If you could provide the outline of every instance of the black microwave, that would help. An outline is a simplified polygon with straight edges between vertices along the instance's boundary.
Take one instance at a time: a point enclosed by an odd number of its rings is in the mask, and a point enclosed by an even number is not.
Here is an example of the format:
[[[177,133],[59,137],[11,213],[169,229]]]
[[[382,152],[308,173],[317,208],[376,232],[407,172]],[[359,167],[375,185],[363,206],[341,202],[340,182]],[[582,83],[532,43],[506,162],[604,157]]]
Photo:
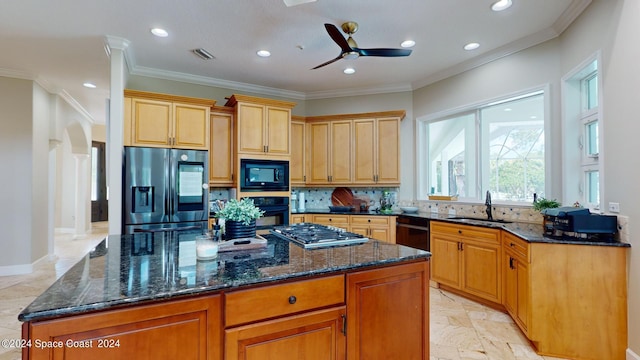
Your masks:
[[[271,160],[249,159],[241,159],[240,164],[240,191],[289,191],[289,161]]]

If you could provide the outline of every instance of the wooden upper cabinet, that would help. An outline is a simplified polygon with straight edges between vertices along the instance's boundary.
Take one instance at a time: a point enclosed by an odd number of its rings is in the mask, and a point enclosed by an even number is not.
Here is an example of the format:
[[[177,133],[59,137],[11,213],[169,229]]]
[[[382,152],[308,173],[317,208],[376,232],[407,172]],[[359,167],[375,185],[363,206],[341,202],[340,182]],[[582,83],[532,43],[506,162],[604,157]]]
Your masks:
[[[352,131],[352,121],[331,121],[329,122],[312,122],[308,124],[308,133],[307,137],[309,146],[309,176],[307,180],[307,184],[351,184],[352,176],[351,137]]]
[[[209,181],[211,185],[220,186],[232,186],[234,181],[233,164],[233,113],[232,109],[221,109],[221,107],[215,107],[210,115],[211,121],[210,127],[211,131],[210,138],[209,165]]]
[[[399,185],[400,181],[399,156],[399,130],[400,118],[396,117],[391,118],[367,119],[354,120],[354,183],[361,184],[376,184]]]
[[[400,122],[405,115],[404,111],[388,111],[386,112],[337,115],[307,117],[307,148],[309,152],[307,159],[308,178],[306,184],[323,185],[374,185],[389,186],[400,185]]]
[[[393,117],[391,118],[378,118],[376,121],[376,182],[378,184],[400,184],[400,117]]]
[[[229,99],[225,106],[235,107],[236,111],[237,133],[237,152],[248,154],[264,154],[286,156],[290,156],[290,136],[291,110],[295,105],[295,103],[234,94]]]
[[[215,100],[192,98],[131,90],[125,90],[124,123],[124,145],[131,146],[158,147],[166,148],[171,147],[187,149],[209,150],[209,121],[210,108],[215,104]]]
[[[306,154],[305,145],[305,125],[304,120],[292,120],[291,125],[291,148],[290,171],[290,180],[292,185],[304,185],[306,180],[306,162],[305,158]]]

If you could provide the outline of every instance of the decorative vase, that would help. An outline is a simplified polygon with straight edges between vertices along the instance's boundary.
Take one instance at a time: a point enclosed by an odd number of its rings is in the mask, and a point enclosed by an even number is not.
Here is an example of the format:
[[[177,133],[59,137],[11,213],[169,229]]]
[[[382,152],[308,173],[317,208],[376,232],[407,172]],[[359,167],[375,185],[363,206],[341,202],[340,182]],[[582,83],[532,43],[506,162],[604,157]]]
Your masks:
[[[249,226],[239,221],[225,220],[225,239],[228,240],[242,238],[252,238],[256,236],[256,223],[255,219],[250,222]]]

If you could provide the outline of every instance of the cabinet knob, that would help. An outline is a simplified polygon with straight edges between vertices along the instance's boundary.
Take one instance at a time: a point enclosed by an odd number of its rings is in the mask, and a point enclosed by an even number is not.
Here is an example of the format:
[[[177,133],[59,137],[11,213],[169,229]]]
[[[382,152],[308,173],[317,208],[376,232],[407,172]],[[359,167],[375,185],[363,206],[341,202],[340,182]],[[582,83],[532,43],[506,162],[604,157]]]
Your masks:
[[[508,246],[513,247],[514,245],[514,243],[510,243],[510,245]]]
[[[289,297],[288,302],[291,304],[295,304],[297,300],[297,298],[296,297],[292,295],[292,296]]]
[[[462,234],[462,230],[458,230],[458,233],[461,234]]]
[[[368,219],[368,222],[371,222],[371,219]]]

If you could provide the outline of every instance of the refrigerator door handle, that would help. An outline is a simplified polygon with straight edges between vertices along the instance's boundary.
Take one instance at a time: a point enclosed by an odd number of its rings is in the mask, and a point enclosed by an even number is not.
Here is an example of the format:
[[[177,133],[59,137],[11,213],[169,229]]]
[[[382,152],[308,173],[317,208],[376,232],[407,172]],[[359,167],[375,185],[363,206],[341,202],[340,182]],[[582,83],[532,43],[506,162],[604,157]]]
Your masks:
[[[192,230],[198,230],[202,228],[198,226],[184,226],[186,227],[172,228],[150,229],[134,229],[133,232],[136,233],[148,233],[167,232],[183,231]]]

